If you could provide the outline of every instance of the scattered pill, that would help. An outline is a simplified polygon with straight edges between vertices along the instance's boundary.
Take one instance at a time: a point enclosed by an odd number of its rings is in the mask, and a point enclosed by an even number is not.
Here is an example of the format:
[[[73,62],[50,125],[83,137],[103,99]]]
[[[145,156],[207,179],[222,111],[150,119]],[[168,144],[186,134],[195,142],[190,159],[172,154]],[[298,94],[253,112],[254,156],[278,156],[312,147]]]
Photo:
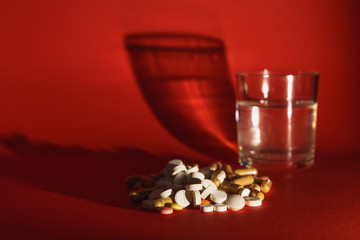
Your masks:
[[[253,175],[257,175],[258,173],[257,169],[255,168],[240,168],[242,169],[237,169],[233,170],[234,173],[240,176]]]
[[[183,209],[183,207],[176,203],[173,203],[169,206],[175,210],[179,211]]]
[[[262,204],[262,200],[256,197],[245,197],[245,202],[246,206],[255,207],[261,206]]]
[[[214,202],[215,203],[221,203],[225,202],[227,198],[227,194],[226,193],[222,191],[217,190],[213,192],[210,195],[210,200]]]
[[[168,197],[164,198],[156,199],[154,202],[154,206],[155,208],[164,207],[165,204],[168,203],[173,203],[173,202],[172,198]]]
[[[143,189],[135,191],[130,192],[129,195],[129,199],[133,202],[140,202],[148,198],[149,194],[155,189],[153,188],[146,188],[148,189]]]
[[[169,207],[163,207],[162,209],[161,207],[160,213],[162,214],[169,215],[167,214],[172,214],[173,212],[173,208]]]
[[[186,166],[182,165],[179,165],[173,168],[172,176],[174,176],[181,172],[186,172],[187,168],[186,170]]]
[[[203,174],[200,172],[193,172],[189,174],[190,180],[191,182],[196,183],[201,183],[205,178],[204,174]]]
[[[201,200],[201,205],[206,204],[211,204],[211,202],[207,200],[203,200],[205,199]]]
[[[232,194],[227,197],[226,203],[229,209],[235,211],[241,210],[245,205],[245,201],[243,197],[237,194]]]
[[[183,190],[179,190],[175,195],[174,200],[175,198],[175,202],[184,208],[185,207],[189,206],[192,200],[192,196],[191,192],[190,192]]]
[[[219,204],[215,204],[214,207],[214,211],[219,212],[223,212],[227,211],[227,205],[220,203]]]
[[[187,174],[185,172],[181,172],[179,173],[174,177],[173,182],[174,185],[184,185],[188,182],[189,178]]]
[[[187,167],[187,174],[189,174],[193,172],[199,172],[199,166],[197,164],[193,164],[195,165],[189,167],[188,169]]]
[[[209,185],[206,189],[202,191],[201,196],[202,199],[206,199],[211,193],[217,190],[217,189],[215,185]]]
[[[214,208],[212,204],[204,204],[200,206],[201,211],[204,212],[213,212]]]
[[[199,184],[189,184],[185,186],[185,189],[188,191],[198,191],[202,190],[203,186],[200,182]]]
[[[249,185],[251,185],[254,181],[254,177],[251,175],[247,175],[249,176],[245,176],[232,180],[232,184],[233,183],[244,186]]]
[[[250,189],[246,188],[241,188],[240,190],[239,188],[238,194],[242,196],[242,197],[246,197],[249,196],[250,192]]]
[[[199,191],[194,191],[190,192],[192,193],[192,199],[193,207],[197,207],[201,205],[201,196]]]
[[[253,189],[260,191],[261,190],[259,185],[255,183],[251,184],[251,185],[246,188],[248,188],[252,190]]]

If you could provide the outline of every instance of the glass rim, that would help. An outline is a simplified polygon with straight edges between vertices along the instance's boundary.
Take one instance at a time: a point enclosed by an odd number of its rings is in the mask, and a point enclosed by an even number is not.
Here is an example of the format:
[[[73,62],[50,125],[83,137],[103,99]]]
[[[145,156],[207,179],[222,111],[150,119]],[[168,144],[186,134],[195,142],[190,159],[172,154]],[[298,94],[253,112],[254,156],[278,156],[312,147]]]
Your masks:
[[[266,69],[257,69],[241,70],[236,72],[237,77],[238,76],[270,76],[290,76],[288,75],[297,76],[305,76],[309,75],[318,76],[319,72],[314,70],[296,69],[268,69],[264,68]]]

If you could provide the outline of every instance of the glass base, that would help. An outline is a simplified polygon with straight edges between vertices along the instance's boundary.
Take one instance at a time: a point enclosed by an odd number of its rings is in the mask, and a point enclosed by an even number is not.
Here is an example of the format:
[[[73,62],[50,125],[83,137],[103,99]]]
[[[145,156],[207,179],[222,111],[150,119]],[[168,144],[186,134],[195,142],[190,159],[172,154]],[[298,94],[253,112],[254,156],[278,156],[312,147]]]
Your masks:
[[[239,162],[241,166],[246,167],[254,167],[260,170],[269,171],[278,171],[298,169],[309,168],[314,164],[314,153],[293,154],[259,154],[261,153],[252,154],[246,153],[242,151],[239,154]]]

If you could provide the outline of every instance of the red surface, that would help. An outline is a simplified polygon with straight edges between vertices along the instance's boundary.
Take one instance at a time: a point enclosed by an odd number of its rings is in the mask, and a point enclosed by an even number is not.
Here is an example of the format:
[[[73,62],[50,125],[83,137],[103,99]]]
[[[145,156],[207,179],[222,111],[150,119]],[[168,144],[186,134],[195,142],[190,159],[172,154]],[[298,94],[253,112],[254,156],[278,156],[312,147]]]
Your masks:
[[[163,0],[143,1],[139,0],[125,1],[46,1],[4,0],[0,5],[0,239],[86,239],[138,237],[183,238],[190,234],[209,237],[214,236],[284,239],[333,238],[350,239],[359,236],[359,191],[356,184],[360,152],[357,139],[360,132],[360,103],[357,99],[359,86],[358,75],[360,48],[359,1],[287,1],[283,0],[267,1],[167,1]],[[190,209],[168,216],[147,212],[129,203],[126,197],[128,189],[123,188],[124,176],[140,172],[146,173],[161,169],[170,157],[180,157],[189,162],[206,164],[224,156],[221,160],[235,164],[232,158],[224,155],[211,144],[212,137],[203,135],[197,126],[212,126],[218,144],[227,146],[229,130],[221,130],[221,121],[214,118],[185,123],[182,119],[168,121],[154,110],[154,105],[144,94],[125,46],[125,37],[130,34],[155,32],[188,34],[216,37],[224,43],[230,77],[224,85],[234,84],[234,71],[250,68],[281,68],[314,69],[320,72],[318,99],[317,157],[315,166],[309,170],[286,174],[268,173],[274,181],[274,189],[266,198],[263,207],[232,213],[206,215]],[[185,130],[193,130],[194,135],[203,137],[196,144],[188,141],[185,133],[173,127],[182,124]],[[214,107],[224,99],[215,95],[208,95]],[[193,97],[196,115],[200,113],[201,100]],[[214,115],[208,112],[201,117]],[[167,86],[162,92],[170,92]]]

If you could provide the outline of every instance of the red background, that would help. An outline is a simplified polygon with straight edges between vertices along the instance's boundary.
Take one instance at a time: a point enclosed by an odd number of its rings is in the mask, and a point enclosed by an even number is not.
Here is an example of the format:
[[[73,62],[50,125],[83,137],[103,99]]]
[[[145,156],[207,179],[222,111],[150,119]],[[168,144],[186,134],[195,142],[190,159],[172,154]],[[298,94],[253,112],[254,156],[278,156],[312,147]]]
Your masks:
[[[0,2],[0,115],[1,191],[6,197],[1,200],[3,232],[7,239],[36,236],[58,238],[74,236],[78,239],[103,236],[107,238],[141,234],[136,224],[143,224],[152,230],[150,221],[160,216],[128,208],[119,208],[119,202],[126,205],[126,200],[117,201],[127,191],[117,192],[116,187],[121,188],[124,175],[160,169],[170,156],[178,156],[203,163],[214,161],[211,157],[195,151],[171,135],[159,122],[151,111],[137,85],[124,44],[124,36],[132,33],[155,32],[174,32],[206,35],[223,39],[225,47],[233,84],[235,72],[240,69],[257,68],[281,68],[314,69],[320,72],[318,99],[317,166],[302,175],[297,174],[290,186],[298,186],[305,177],[323,173],[325,178],[336,176],[336,168],[328,167],[330,163],[336,164],[346,155],[348,160],[343,160],[349,167],[341,170],[344,178],[358,166],[360,122],[360,103],[357,99],[359,84],[358,72],[360,51],[359,1],[287,1],[283,0],[267,1],[212,1],[198,0],[168,1],[164,0],[142,1],[138,0],[126,1],[44,1],[4,1]],[[285,178],[279,178],[280,183],[274,194],[286,193],[290,200],[295,200]],[[274,231],[272,236],[308,236],[295,227],[287,231]],[[275,214],[270,201],[265,215],[260,208],[246,214],[252,218]],[[183,224],[195,213],[188,212],[176,221]],[[310,207],[309,218],[321,215],[314,207]],[[199,221],[215,224],[215,216],[205,221],[195,214]],[[316,194],[315,187],[305,192],[309,197]],[[349,214],[341,220],[351,222],[355,215]],[[244,236],[256,236],[257,230],[253,229]],[[119,215],[126,215],[134,226],[126,226],[127,219]],[[234,217],[218,220],[231,224]],[[336,218],[332,214],[328,219],[335,226]],[[314,182],[321,184],[323,179],[319,174]],[[44,225],[44,233],[38,233],[39,225]],[[318,236],[329,237],[324,229]],[[166,221],[165,228],[175,227]],[[116,153],[103,150],[119,149]],[[339,229],[333,237],[344,232]],[[279,213],[284,219],[287,212]],[[111,191],[103,187],[111,185]],[[290,205],[287,211],[294,211]],[[359,203],[354,208],[359,211]],[[136,161],[144,165],[139,167]]]

